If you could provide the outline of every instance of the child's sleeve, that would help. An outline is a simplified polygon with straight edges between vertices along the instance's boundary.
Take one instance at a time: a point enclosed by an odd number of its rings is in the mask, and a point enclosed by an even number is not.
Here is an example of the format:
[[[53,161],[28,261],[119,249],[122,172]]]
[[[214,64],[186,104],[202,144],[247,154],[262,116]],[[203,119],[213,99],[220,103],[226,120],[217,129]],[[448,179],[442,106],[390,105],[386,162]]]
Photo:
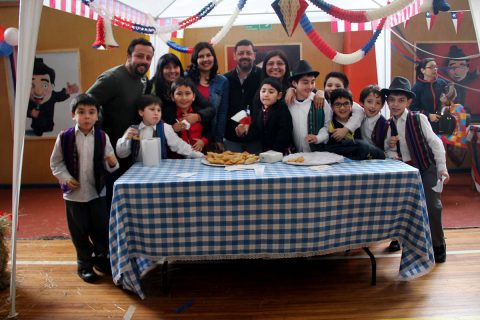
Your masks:
[[[117,140],[116,148],[115,149],[117,154],[119,158],[124,158],[128,157],[131,153],[131,140],[129,139],[127,139],[122,136],[122,137]]]
[[[398,154],[396,148],[391,148],[389,142],[391,138],[391,130],[390,126],[387,130],[387,131],[384,142],[384,149],[386,153],[386,158],[395,159],[399,158],[398,157]]]
[[[170,150],[179,154],[185,156],[189,158],[197,158],[201,156],[199,154],[203,155],[202,153],[194,151],[192,147],[178,136],[174,131],[171,125],[165,123],[164,125],[165,137]]]
[[[352,115],[348,121],[345,125],[346,128],[352,133],[360,127],[362,123],[365,116],[363,108],[361,106],[354,102],[352,108]]]
[[[112,155],[116,156],[115,155],[114,150],[112,146],[108,135],[106,133],[105,135],[106,141],[104,153],[105,156]],[[118,160],[116,164],[114,167],[110,167],[110,166],[107,161],[108,160],[104,160],[105,166],[105,168],[108,172],[112,172],[118,169],[119,167],[119,163]]]
[[[73,178],[69,172],[64,161],[62,150],[60,137],[62,133],[60,133],[57,137],[51,156],[50,161],[50,165],[52,173],[58,180],[62,184],[66,183],[69,180]]]
[[[423,114],[419,114],[420,118],[422,131],[428,144],[432,150],[437,168],[437,172],[447,171],[446,161],[446,157],[445,148],[440,138],[435,134],[427,117]]]
[[[329,139],[328,127],[331,121],[332,117],[332,111],[330,106],[328,102],[326,101],[325,100],[323,109],[324,111],[324,124],[322,128],[319,131],[316,137],[317,137],[317,144],[322,143],[326,143]]]

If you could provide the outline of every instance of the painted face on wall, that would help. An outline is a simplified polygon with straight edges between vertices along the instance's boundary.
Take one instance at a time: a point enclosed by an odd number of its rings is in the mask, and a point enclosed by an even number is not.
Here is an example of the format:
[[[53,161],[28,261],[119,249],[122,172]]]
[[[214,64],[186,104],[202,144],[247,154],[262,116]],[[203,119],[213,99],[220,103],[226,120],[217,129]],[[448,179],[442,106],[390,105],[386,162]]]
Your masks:
[[[469,70],[469,65],[467,61],[465,60],[450,60],[448,64],[447,70],[449,76],[453,81],[458,82],[462,81],[466,77]]]
[[[50,100],[52,93],[53,89],[53,85],[51,82],[50,75],[46,74],[42,75],[32,75],[32,85],[30,95],[30,100],[37,104],[43,104]]]

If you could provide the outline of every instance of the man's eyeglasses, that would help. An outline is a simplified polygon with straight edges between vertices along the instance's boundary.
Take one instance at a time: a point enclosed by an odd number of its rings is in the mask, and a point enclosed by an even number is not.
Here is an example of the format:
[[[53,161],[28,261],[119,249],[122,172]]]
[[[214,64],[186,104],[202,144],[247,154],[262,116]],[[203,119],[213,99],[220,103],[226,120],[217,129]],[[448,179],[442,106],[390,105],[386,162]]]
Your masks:
[[[333,103],[333,107],[334,107],[339,109],[343,107],[347,108],[352,106],[350,105],[352,105],[350,101],[348,101],[341,103],[342,102],[337,102]]]
[[[463,64],[462,65],[454,66],[450,66],[446,68],[449,70],[465,70],[469,68],[469,65],[467,64]]]

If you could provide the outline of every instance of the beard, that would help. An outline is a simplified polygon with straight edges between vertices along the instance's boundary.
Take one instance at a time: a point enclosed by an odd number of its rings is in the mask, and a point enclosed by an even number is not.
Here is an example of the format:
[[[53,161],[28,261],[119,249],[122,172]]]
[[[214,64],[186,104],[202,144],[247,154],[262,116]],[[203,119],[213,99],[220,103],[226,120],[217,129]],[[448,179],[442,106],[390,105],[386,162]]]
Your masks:
[[[143,76],[148,72],[149,66],[145,64],[141,64],[134,66],[134,73],[139,76]],[[144,71],[140,71],[139,68],[142,67],[144,68]]]
[[[253,66],[253,61],[252,61],[248,59],[241,59],[238,64],[239,69],[244,72],[247,72],[251,70]]]

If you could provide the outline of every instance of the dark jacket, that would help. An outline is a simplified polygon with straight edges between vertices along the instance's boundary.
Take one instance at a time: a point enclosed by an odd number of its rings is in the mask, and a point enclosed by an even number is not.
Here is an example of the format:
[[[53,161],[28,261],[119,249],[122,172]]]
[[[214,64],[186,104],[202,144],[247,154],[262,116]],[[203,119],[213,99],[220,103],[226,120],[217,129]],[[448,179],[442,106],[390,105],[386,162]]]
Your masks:
[[[442,108],[440,100],[440,96],[443,89],[448,83],[444,80],[439,78],[433,82],[429,82],[424,80],[420,78],[417,78],[417,81],[412,88],[412,90],[416,96],[413,101],[412,105],[409,108],[410,111],[419,111],[423,113],[428,116],[428,114],[440,112]]]
[[[263,119],[263,112],[261,104],[255,104],[252,111],[252,122],[249,131],[246,139],[260,141],[262,145],[262,151],[274,150],[286,154],[288,149],[293,146],[293,127],[291,115],[288,108],[283,100],[279,100],[278,102],[268,108],[270,109],[268,119],[265,125]]]
[[[229,103],[227,115],[227,121],[225,133],[225,138],[232,141],[241,142],[245,141],[245,137],[236,137],[235,128],[239,124],[230,118],[243,109],[245,111],[248,105],[251,109],[253,104],[253,100],[256,92],[259,88],[262,76],[262,72],[260,68],[254,66],[251,72],[241,85],[236,68],[233,69],[224,75],[229,80]]]

